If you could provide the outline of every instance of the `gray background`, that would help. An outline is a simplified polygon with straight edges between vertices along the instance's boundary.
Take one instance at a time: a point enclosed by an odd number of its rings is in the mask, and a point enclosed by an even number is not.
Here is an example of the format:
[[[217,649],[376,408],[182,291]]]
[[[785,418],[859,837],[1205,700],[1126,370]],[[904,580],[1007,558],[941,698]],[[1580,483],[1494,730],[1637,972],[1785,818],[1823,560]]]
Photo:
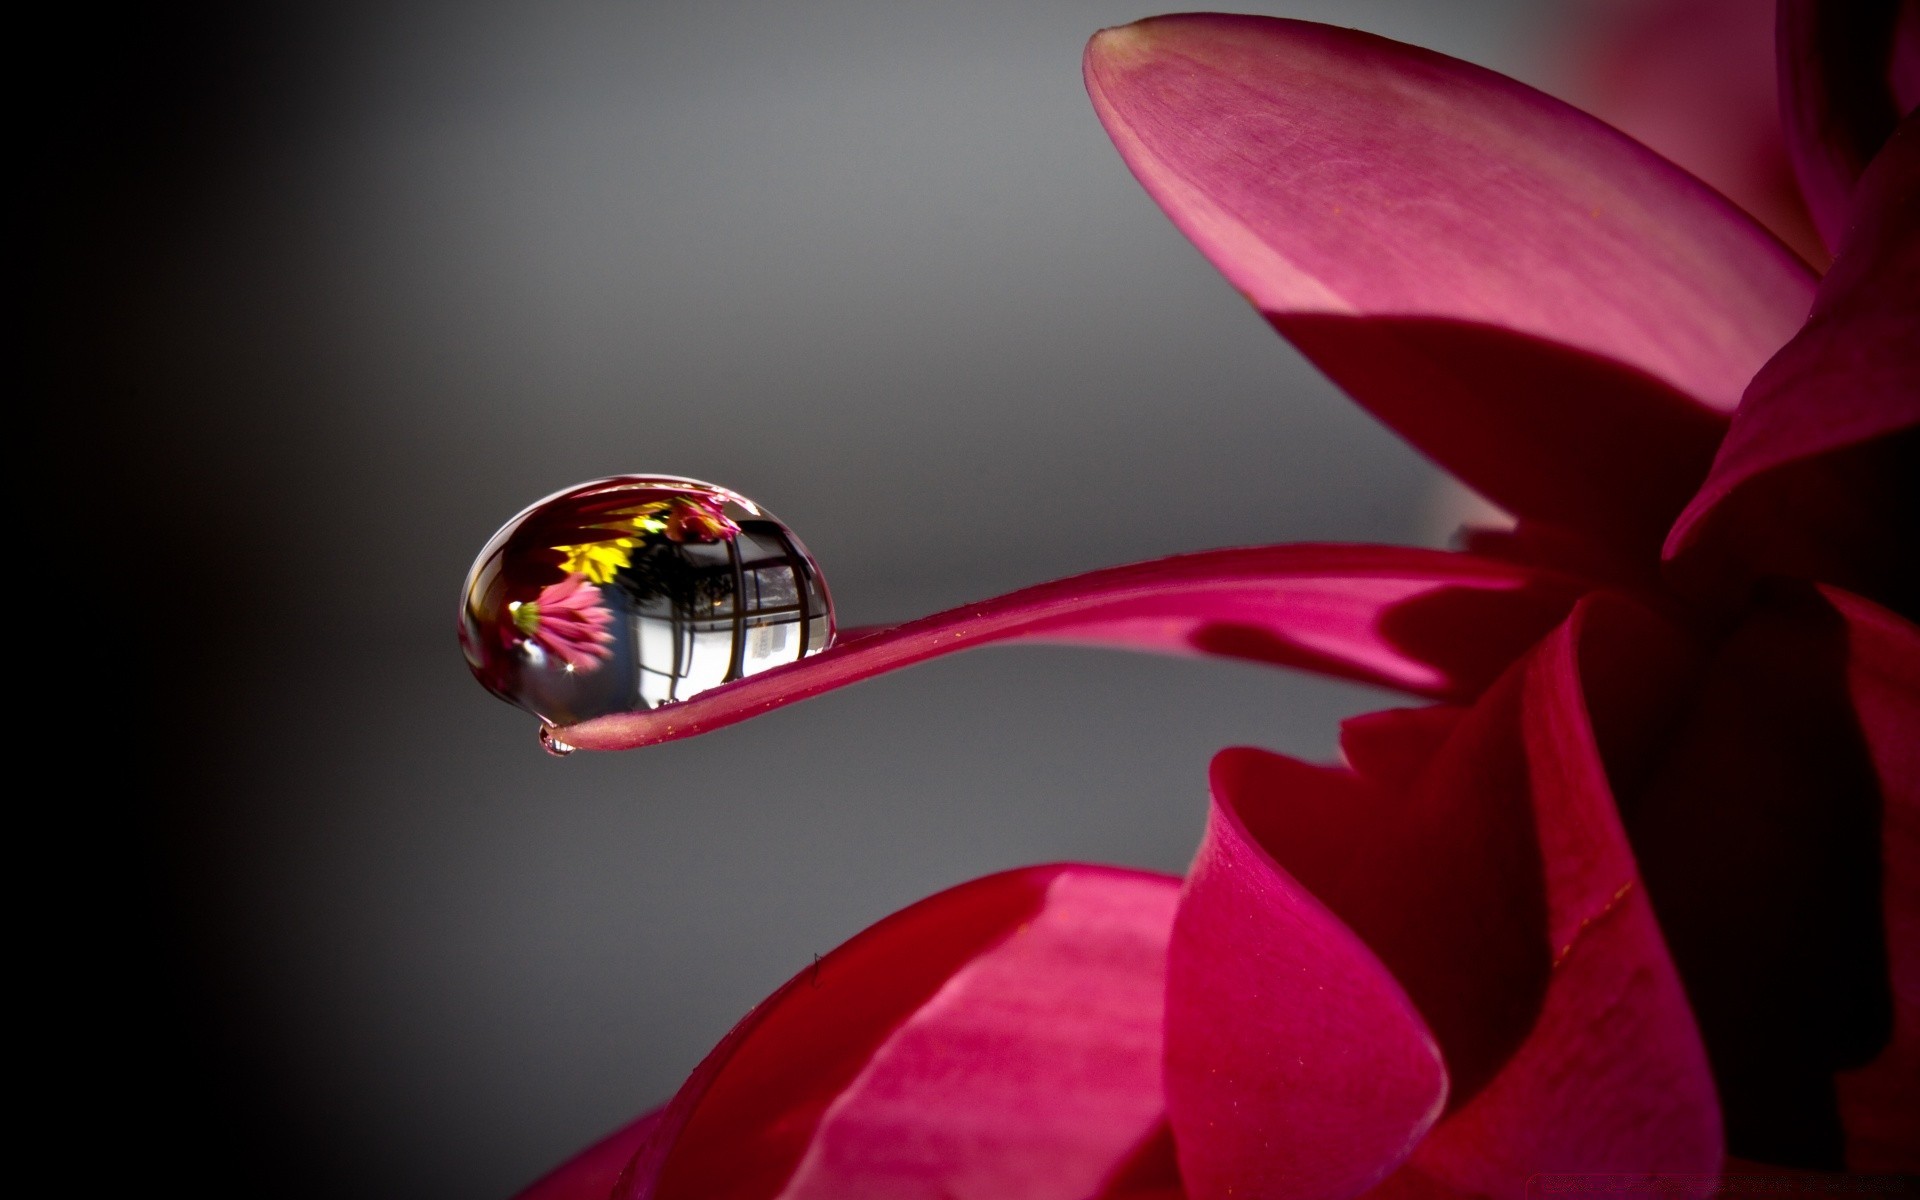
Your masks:
[[[206,1192],[249,1183],[276,1195],[500,1196],[672,1089],[734,1019],[798,968],[887,912],[968,877],[1031,862],[1083,858],[1180,871],[1199,837],[1209,754],[1237,742],[1327,757],[1340,716],[1382,704],[1380,693],[1247,667],[1048,649],[984,651],[871,682],[699,740],[632,754],[544,757],[532,721],[469,680],[454,641],[454,601],[469,560],[496,525],[534,497],[599,474],[653,470],[713,479],[759,499],[797,528],[824,566],[846,624],[893,621],[1082,569],[1206,547],[1272,541],[1429,541],[1433,472],[1303,365],[1168,224],[1123,168],[1083,96],[1078,58],[1090,32],[1151,11],[1119,3],[834,3],[316,5],[271,19],[231,13],[115,43],[79,75],[71,103],[99,137],[62,168],[73,195],[52,249],[72,256],[51,308],[63,448],[115,477],[82,508],[132,542],[113,579],[122,640],[97,651],[137,697],[147,742],[124,740],[126,864],[131,1034],[163,1082],[134,1087]],[[1380,2],[1260,6],[1370,29],[1530,77],[1551,4]]]

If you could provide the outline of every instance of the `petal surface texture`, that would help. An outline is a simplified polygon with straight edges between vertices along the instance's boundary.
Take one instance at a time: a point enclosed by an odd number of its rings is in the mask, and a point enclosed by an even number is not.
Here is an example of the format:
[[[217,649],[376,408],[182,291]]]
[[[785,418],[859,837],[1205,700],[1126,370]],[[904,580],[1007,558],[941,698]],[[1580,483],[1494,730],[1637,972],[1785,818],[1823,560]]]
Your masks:
[[[1200,15],[1156,18],[1096,35],[1084,63],[1093,104],[1131,169],[1174,221],[1261,312],[1348,392],[1431,457],[1509,511],[1638,550],[1657,542],[1703,476],[1724,423],[1747,381],[1804,319],[1814,283],[1806,266],[1728,201],[1635,142],[1566,104],[1481,68],[1356,31],[1271,18]]]
[[[1616,601],[1557,632],[1468,711],[1442,708],[1374,714],[1349,723],[1343,741],[1352,769],[1313,767],[1259,751],[1227,751],[1215,764],[1216,790],[1278,872],[1305,885],[1385,963],[1435,1033],[1454,1087],[1446,1115],[1392,1157],[1346,1158],[1393,1171],[1379,1186],[1379,1195],[1520,1195],[1541,1162],[1605,1163],[1618,1170],[1706,1171],[1722,1154],[1719,1115],[1707,1059],[1614,808],[1609,766],[1632,772],[1655,741],[1662,706],[1643,702],[1673,681],[1658,672],[1621,673],[1607,665],[1627,640],[1677,641],[1661,624]],[[1198,1159],[1221,1122],[1192,1137],[1180,1090],[1182,1024],[1231,1025],[1226,1012],[1190,1016],[1183,988],[1189,906],[1205,882],[1197,869],[1175,933],[1169,976],[1169,1108],[1191,1185],[1207,1178]],[[1326,1097],[1288,1093],[1288,1100],[1320,1115],[1301,1120],[1314,1150],[1337,1142],[1346,1112]],[[1298,1061],[1293,1043],[1325,1034],[1326,1020],[1296,1017],[1263,1034]],[[1220,1187],[1197,1195],[1263,1194],[1250,1167],[1235,1165]],[[1331,1194],[1299,1185],[1311,1177],[1296,1169],[1265,1182],[1275,1195]],[[1268,1110],[1246,1119],[1267,1132],[1295,1127]],[[1220,1076],[1190,1070],[1205,1086],[1224,1092]],[[1359,1080],[1381,1077],[1370,1064],[1355,1064]],[[1253,1098],[1225,1094],[1242,1113]]]
[[[1853,223],[1819,291],[1808,324],[1755,377],[1721,447],[1708,480],[1676,525],[1666,547],[1681,582],[1727,587],[1759,573],[1785,574],[1835,583],[1912,615],[1920,604],[1920,567],[1911,548],[1920,544],[1920,505],[1914,502],[1920,471],[1920,267],[1920,113],[1907,119],[1860,181]]]
[[[1723,1154],[1720,1114],[1708,1059],[1616,809],[1614,779],[1636,780],[1659,750],[1670,697],[1692,663],[1683,638],[1622,600],[1596,596],[1488,695],[1432,764],[1410,797],[1417,806],[1440,785],[1446,812],[1487,841],[1486,822],[1501,818],[1485,793],[1508,788],[1524,799],[1537,845],[1537,882],[1544,911],[1535,950],[1548,965],[1536,1009],[1483,1086],[1446,1116],[1381,1190],[1381,1196],[1523,1195],[1528,1177],[1545,1163],[1607,1164],[1611,1170],[1693,1173],[1717,1170]],[[1389,962],[1413,952],[1433,958],[1432,939],[1447,937],[1450,958],[1485,970],[1488,933],[1516,927],[1512,916],[1490,908],[1469,932],[1410,929]],[[1481,1020],[1499,1011],[1468,980],[1429,973],[1431,990],[1465,991]]]
[[[1179,885],[1170,877],[1098,867],[1056,866],[1014,871],[965,884],[891,916],[804,971],[751,1014],[697,1071],[667,1111],[681,1113],[677,1128],[638,1159],[619,1194],[634,1197],[959,1197],[1085,1200],[1126,1167],[1164,1126],[1161,1059],[1166,945]]]
[[[1309,545],[1213,551],[1104,570],[1019,591],[847,642],[802,660],[652,711],[606,716],[564,728],[561,739],[581,749],[626,749],[703,733],[874,675],[974,646],[1022,640],[1234,657],[1304,668],[1433,697],[1471,696],[1559,620],[1582,589],[1569,579],[1463,555],[1401,548]]]
[[[1581,6],[1560,38],[1559,56],[1567,59],[1567,98],[1692,173],[1756,217],[1813,266],[1823,269],[1832,259],[1808,215],[1789,159],[1782,128],[1775,32],[1778,18],[1773,5],[1744,0],[1666,0],[1628,5]]]
[[[1184,890],[1170,951],[1167,987],[1167,1103],[1183,1181],[1195,1200],[1241,1196],[1330,1198],[1358,1194],[1399,1164],[1440,1114],[1448,1089],[1439,1049],[1410,999],[1375,954],[1296,877],[1278,865],[1243,818],[1241,765],[1229,751],[1214,763],[1214,802],[1206,833]]]
[[[1904,78],[1920,57],[1920,24],[1912,0],[1850,0],[1846,4],[1813,0],[1781,0],[1777,7],[1776,49],[1782,113],[1790,157],[1804,198],[1826,245],[1837,253],[1851,221],[1854,187],[1903,114],[1913,109],[1912,82]]]

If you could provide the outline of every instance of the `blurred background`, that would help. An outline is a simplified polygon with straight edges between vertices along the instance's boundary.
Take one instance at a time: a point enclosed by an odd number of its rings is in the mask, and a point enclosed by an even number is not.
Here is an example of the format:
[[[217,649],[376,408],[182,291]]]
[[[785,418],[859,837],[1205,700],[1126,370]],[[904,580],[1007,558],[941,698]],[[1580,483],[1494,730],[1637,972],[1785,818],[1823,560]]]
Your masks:
[[[1444,542],[1433,471],[1309,369],[1173,230],[1124,169],[1081,90],[1079,53],[1092,31],[1151,11],[1117,2],[698,3],[218,6],[78,16],[48,45],[64,81],[27,120],[46,155],[31,179],[29,361],[48,449],[73,508],[35,532],[102,610],[96,627],[22,623],[85,696],[56,707],[71,875],[43,904],[57,915],[108,899],[74,936],[54,932],[54,993],[100,1005],[65,1092],[85,1127],[204,1194],[504,1197],[589,1140],[666,1097],[730,1024],[791,974],[884,914],[963,879],[1030,862],[1081,858],[1181,871],[1200,836],[1209,755],[1234,742],[1329,758],[1341,716],[1392,702],[1382,694],[1257,668],[1053,649],[989,649],[886,677],[693,741],[625,755],[544,756],[531,719],[475,686],[454,643],[455,599],[472,555],[523,504],[573,482],[622,471],[684,473],[740,489],[790,522],[824,566],[845,625],[896,621],[1074,571],[1212,546],[1279,541]],[[1300,2],[1254,8],[1359,26],[1539,81],[1562,6],[1519,0]]]

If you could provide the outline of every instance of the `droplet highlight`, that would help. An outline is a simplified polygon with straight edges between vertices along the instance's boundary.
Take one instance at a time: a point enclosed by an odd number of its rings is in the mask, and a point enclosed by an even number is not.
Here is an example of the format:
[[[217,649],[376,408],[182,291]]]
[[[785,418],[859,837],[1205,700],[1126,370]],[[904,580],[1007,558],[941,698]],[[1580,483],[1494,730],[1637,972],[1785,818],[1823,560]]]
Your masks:
[[[835,637],[831,599],[818,566],[792,531],[764,508],[726,488],[679,477],[634,475],[597,480],[564,490],[526,509],[499,530],[476,558],[462,594],[460,642],[473,674],[488,690],[540,718],[542,746],[560,756],[573,751],[552,729],[612,713],[654,709],[826,649]]]

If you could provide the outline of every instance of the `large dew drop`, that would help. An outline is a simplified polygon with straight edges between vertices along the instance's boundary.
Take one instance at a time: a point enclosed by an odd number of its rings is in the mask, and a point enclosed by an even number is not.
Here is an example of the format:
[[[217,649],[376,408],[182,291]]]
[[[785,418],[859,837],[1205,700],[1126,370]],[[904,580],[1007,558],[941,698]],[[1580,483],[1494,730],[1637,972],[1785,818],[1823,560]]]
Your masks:
[[[568,488],[524,510],[493,535],[472,566],[461,598],[460,641],[473,674],[491,692],[541,718],[544,745],[565,754],[549,729],[612,713],[653,709],[826,649],[835,635],[830,596],[816,563],[790,529],[752,501],[716,485],[669,476],[618,476]]]

